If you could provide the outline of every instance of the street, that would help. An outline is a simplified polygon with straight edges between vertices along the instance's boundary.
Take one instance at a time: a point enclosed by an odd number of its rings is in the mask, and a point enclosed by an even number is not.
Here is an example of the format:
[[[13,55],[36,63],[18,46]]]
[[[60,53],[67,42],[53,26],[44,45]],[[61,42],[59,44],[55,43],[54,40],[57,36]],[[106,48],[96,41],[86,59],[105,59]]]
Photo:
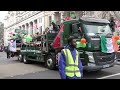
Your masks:
[[[17,62],[17,58],[13,58],[9,59],[6,58],[6,53],[0,52],[0,79],[60,79],[59,73],[58,70],[48,70],[48,69],[44,67],[45,66],[39,63],[25,64],[18,61]],[[84,72],[84,78],[82,79],[119,79],[120,77],[120,65],[115,65],[114,67],[101,70],[102,71],[90,72]]]

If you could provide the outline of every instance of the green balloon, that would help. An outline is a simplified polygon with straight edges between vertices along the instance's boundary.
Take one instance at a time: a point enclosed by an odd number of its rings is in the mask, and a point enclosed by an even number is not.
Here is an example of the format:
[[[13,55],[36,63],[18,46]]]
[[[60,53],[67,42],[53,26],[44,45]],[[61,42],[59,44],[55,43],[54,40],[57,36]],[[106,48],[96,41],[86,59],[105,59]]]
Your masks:
[[[81,43],[82,48],[85,48],[86,47],[86,43],[82,44]]]
[[[26,41],[30,41],[30,39],[28,38],[26,38]]]
[[[77,43],[76,48],[81,48],[79,47],[84,48],[86,47],[86,43],[82,44],[81,42],[75,42]]]
[[[54,20],[50,21],[53,22],[54,22]]]
[[[120,45],[120,40],[117,40],[117,44]]]
[[[27,41],[31,41],[32,39],[32,37],[28,37],[27,35],[26,40]]]
[[[75,42],[77,43],[76,48],[80,48],[81,46],[80,42]]]

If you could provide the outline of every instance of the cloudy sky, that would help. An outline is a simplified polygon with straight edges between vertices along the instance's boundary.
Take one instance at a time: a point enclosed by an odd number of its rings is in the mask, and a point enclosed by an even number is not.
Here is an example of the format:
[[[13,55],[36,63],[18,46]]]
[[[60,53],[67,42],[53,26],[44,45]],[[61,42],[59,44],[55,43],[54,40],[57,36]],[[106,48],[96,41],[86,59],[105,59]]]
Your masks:
[[[6,15],[8,11],[0,11],[0,22],[4,22],[4,18]]]

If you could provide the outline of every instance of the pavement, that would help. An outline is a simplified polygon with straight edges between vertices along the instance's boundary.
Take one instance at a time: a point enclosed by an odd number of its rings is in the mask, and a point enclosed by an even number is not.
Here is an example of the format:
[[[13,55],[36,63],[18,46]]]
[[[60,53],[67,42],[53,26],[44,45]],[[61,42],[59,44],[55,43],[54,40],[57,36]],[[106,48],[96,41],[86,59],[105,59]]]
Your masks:
[[[39,63],[25,64],[18,61],[17,58],[13,58],[9,59],[6,58],[6,54],[5,53],[1,53],[0,51],[0,79],[60,79],[60,76],[58,70],[48,70],[48,69],[44,67],[44,65]],[[84,75],[83,79],[120,79],[120,62],[116,62],[116,65],[113,67],[105,69],[100,70],[102,71],[86,72],[84,70]]]

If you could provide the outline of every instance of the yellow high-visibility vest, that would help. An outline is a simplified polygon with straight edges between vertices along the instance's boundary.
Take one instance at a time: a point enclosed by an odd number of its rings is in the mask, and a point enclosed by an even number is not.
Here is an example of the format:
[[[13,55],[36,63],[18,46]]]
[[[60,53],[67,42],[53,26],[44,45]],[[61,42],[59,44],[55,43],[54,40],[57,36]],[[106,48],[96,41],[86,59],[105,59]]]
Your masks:
[[[78,62],[79,58],[78,60],[79,56],[77,49],[76,52],[76,59],[74,63],[74,61],[71,53],[69,49],[63,49],[64,55],[65,55],[66,63],[65,72],[66,76],[71,77],[78,76],[76,77],[81,77],[81,75],[80,71],[78,67]]]

